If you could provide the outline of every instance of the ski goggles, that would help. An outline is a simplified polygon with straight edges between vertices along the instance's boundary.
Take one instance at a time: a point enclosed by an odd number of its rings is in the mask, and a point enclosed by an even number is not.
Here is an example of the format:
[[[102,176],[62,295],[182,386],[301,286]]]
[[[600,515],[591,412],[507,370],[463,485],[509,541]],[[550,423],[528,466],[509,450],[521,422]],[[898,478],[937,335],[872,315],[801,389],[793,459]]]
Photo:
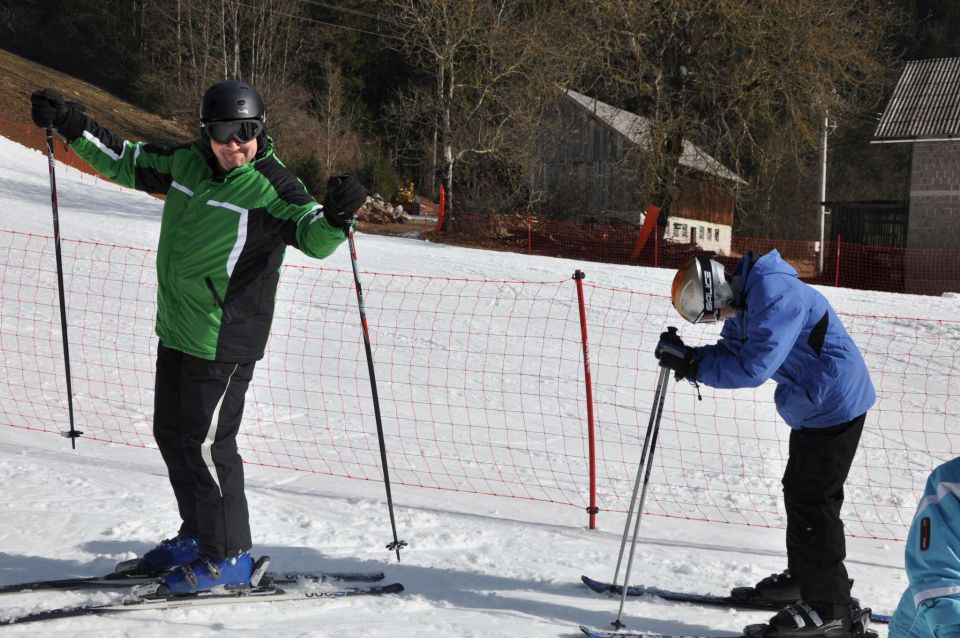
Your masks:
[[[210,138],[221,144],[228,144],[232,139],[241,144],[247,143],[260,135],[264,127],[263,122],[256,119],[217,121],[201,122],[201,127],[206,131]]]

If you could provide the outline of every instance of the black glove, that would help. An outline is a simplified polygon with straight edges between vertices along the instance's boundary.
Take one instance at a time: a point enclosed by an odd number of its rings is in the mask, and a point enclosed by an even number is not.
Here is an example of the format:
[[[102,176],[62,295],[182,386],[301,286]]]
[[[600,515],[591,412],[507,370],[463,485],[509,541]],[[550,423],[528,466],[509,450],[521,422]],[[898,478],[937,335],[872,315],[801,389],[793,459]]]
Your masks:
[[[687,347],[676,332],[667,331],[662,333],[654,353],[656,358],[660,360],[660,366],[669,368],[675,372],[674,378],[678,381],[686,378],[695,379],[696,375],[697,365],[693,360],[695,350]]]
[[[62,94],[51,88],[46,88],[34,92],[31,96],[31,113],[34,123],[41,128],[57,128],[65,123],[71,112],[71,105],[66,102]]]
[[[347,229],[352,225],[355,219],[357,210],[364,204],[367,194],[365,189],[353,174],[330,177],[327,186],[327,191],[323,207],[324,215],[330,225],[338,228]]]

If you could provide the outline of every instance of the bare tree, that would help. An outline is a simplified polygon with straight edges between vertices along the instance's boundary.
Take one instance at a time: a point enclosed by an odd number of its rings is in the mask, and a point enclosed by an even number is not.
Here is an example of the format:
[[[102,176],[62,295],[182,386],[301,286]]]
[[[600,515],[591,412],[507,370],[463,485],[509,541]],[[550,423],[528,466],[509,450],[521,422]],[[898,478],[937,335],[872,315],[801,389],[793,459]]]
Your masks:
[[[438,176],[445,189],[448,204],[453,211],[455,169],[459,163],[496,161],[502,166],[529,168],[528,158],[544,100],[556,93],[557,82],[563,82],[575,65],[564,62],[565,47],[557,46],[546,29],[551,17],[561,10],[551,4],[514,0],[386,0],[393,19],[402,26],[403,49],[429,79],[429,83],[411,87],[399,96],[391,112],[396,130],[414,134],[427,159],[427,177]]]
[[[173,2],[146,2],[143,6],[144,18],[151,26],[144,30],[146,69],[141,82],[144,91],[157,96],[168,112],[187,118],[195,117],[196,100],[205,88],[215,81],[229,78],[242,79],[255,85],[273,107],[285,103],[286,88],[300,69],[296,62],[308,35],[308,29],[299,12],[302,5],[294,0],[264,0],[253,3],[225,0],[213,3],[202,0],[177,0]]]
[[[321,174],[331,175],[358,166],[362,144],[355,125],[357,117],[346,104],[344,98],[342,73],[338,64],[328,56],[322,66],[326,80],[322,92],[315,93],[311,101],[314,106],[310,109],[317,125],[316,134],[311,137],[318,156]]]
[[[841,120],[878,92],[886,65],[885,28],[891,23],[891,0],[858,0],[849,4],[827,0],[611,0],[575,0],[584,19],[567,37],[580,38],[597,82],[585,88],[651,118],[653,143],[647,162],[649,173],[645,186],[648,201],[669,205],[677,185],[680,153],[686,138],[747,176],[769,174],[788,157],[800,164],[816,146],[824,111]]]

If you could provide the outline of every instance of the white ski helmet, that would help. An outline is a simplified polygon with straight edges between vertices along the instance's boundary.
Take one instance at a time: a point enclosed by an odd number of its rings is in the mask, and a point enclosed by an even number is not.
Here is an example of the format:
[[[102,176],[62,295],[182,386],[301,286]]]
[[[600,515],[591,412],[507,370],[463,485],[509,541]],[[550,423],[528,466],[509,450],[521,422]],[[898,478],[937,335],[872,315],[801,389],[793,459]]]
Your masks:
[[[703,256],[693,258],[678,270],[673,281],[671,294],[674,307],[683,318],[692,323],[717,323],[720,319],[720,309],[732,305],[734,298],[734,293],[724,274],[724,268],[721,263]]]

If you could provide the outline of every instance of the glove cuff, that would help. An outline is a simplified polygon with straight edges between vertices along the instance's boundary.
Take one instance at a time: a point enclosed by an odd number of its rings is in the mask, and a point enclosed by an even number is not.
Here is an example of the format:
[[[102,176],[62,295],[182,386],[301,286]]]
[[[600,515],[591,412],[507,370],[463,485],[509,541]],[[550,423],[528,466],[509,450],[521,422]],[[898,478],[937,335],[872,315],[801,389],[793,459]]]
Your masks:
[[[335,229],[346,230],[352,227],[356,220],[356,216],[347,216],[342,213],[338,213],[330,211],[328,214],[328,209],[325,209],[324,217],[328,224]]]
[[[71,103],[67,102],[67,113],[56,122],[53,123],[53,127],[70,143],[81,136],[85,130],[86,118],[85,114]]]

